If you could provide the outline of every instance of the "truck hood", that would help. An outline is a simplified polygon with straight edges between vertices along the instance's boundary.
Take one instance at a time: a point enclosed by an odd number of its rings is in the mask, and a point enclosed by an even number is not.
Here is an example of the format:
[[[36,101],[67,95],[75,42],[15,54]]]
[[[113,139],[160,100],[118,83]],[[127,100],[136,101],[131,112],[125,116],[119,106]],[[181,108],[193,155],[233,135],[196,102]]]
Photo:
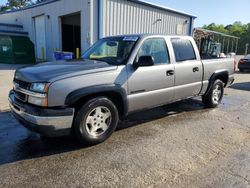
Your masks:
[[[17,70],[15,74],[15,79],[16,79],[28,82],[52,82],[61,79],[69,77],[73,77],[75,76],[93,73],[108,71],[116,70],[117,66],[113,65],[110,65],[107,63],[99,61],[86,60],[82,60],[80,61],[65,61],[53,62],[43,63],[33,66],[25,67]]]

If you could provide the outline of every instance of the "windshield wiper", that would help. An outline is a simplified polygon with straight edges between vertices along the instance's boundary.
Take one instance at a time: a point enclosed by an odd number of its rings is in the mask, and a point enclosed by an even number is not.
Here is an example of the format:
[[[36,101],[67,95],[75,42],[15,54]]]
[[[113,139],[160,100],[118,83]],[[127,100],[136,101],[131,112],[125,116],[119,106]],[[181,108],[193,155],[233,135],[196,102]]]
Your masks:
[[[103,57],[105,58],[101,58],[97,59],[100,61],[104,61],[112,65],[118,65],[119,64],[118,60],[110,58],[111,57]]]
[[[99,61],[107,63],[111,65],[114,65],[112,63],[108,61],[103,58],[89,58],[89,60]]]

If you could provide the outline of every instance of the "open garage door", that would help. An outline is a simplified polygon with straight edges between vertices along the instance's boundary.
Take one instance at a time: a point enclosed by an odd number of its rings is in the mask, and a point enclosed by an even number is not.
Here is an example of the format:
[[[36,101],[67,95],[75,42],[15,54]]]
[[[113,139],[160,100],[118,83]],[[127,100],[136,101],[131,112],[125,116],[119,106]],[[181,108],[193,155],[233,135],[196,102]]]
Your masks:
[[[73,52],[75,55],[76,58],[76,50],[77,48],[81,49],[81,17],[80,13],[74,13],[76,14],[72,14],[61,17],[62,29],[62,50],[68,52]]]
[[[39,60],[40,59],[46,58],[46,40],[45,23],[45,16],[43,15],[41,16],[35,17],[34,20],[35,36],[35,40],[36,56]]]

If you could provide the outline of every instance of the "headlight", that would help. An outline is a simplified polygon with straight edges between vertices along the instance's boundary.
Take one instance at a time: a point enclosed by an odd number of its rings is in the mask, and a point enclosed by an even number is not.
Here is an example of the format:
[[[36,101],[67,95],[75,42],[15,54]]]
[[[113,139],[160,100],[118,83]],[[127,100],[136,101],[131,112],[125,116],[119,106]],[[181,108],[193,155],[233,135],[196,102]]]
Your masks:
[[[31,104],[38,106],[47,107],[48,105],[48,98],[47,97],[45,98],[40,98],[32,96],[29,96],[28,98],[28,102]]]
[[[43,93],[47,93],[48,92],[49,84],[47,83],[32,83],[30,89],[31,90],[35,92]]]
[[[34,92],[33,93],[29,95],[28,93],[28,102],[31,104],[39,106],[46,107],[48,106],[48,97],[47,95],[49,87],[49,83],[32,83],[30,87],[30,91]]]

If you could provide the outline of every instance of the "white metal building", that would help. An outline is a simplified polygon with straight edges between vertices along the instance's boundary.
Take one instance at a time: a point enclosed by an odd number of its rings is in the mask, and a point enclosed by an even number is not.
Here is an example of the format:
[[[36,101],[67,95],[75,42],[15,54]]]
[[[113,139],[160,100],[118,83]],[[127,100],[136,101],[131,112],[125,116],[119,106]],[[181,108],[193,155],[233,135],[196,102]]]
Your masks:
[[[148,33],[176,34],[181,35],[191,35],[192,33],[195,16],[165,7],[139,0],[50,0],[43,3],[28,7],[22,10],[12,11],[0,14],[0,23],[4,25],[9,24],[11,33],[15,33],[15,24],[18,28],[17,34],[20,33],[20,28],[23,28],[23,33],[27,32],[29,36],[34,43],[36,48],[36,54],[37,58],[42,58],[42,48],[47,59],[52,61],[54,50],[70,51],[75,52],[76,47],[84,51],[99,38],[107,36],[123,34]]]

